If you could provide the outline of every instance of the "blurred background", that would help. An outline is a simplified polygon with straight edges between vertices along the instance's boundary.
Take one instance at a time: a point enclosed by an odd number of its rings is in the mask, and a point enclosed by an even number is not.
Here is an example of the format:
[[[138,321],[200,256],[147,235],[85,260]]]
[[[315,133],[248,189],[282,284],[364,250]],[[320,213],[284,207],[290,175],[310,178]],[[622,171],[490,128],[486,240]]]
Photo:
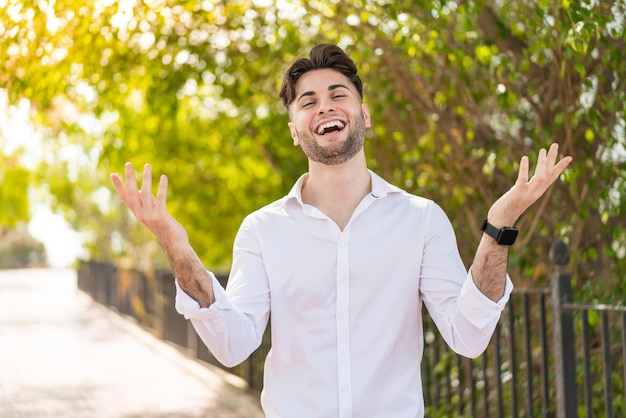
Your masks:
[[[554,187],[517,223],[522,234],[511,253],[511,275],[518,286],[546,285],[549,244],[559,237],[570,246],[577,297],[619,303],[626,300],[626,236],[625,67],[624,1],[583,2],[515,1],[268,0],[38,1],[0,0],[0,267],[44,265],[68,266],[78,260],[102,261],[142,270],[165,266],[159,245],[131,216],[110,185],[109,173],[122,171],[127,160],[140,170],[149,161],[156,175],[166,173],[170,179],[168,209],[188,229],[192,244],[209,268],[229,269],[233,237],[245,214],[284,195],[307,166],[301,150],[293,147],[287,126],[288,116],[276,96],[286,66],[319,42],[338,43],[358,62],[373,123],[365,143],[369,166],[392,183],[440,203],[454,224],[463,258],[469,267],[480,234],[479,227],[490,204],[514,183],[521,155],[528,154],[534,164],[537,150],[558,141],[563,155],[572,155],[575,161]]]

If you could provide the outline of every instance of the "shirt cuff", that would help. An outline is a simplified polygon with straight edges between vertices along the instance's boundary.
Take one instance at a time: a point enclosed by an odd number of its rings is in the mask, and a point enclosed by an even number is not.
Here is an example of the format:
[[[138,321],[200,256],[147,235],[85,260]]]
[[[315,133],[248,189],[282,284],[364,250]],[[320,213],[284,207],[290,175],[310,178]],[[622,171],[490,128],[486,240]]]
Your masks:
[[[508,274],[506,274],[505,290],[503,296],[497,301],[492,300],[482,293],[475,283],[470,269],[468,274],[468,278],[464,283],[459,298],[459,309],[465,318],[481,330],[492,324],[499,319],[501,313],[508,301],[513,288],[513,284]]]
[[[178,313],[182,314],[186,319],[203,320],[214,320],[222,317],[222,310],[233,308],[229,301],[223,288],[212,272],[208,272],[211,278],[215,301],[209,307],[205,308],[200,307],[199,303],[185,292],[180,286],[177,279],[175,281],[176,292],[175,301],[175,307]]]

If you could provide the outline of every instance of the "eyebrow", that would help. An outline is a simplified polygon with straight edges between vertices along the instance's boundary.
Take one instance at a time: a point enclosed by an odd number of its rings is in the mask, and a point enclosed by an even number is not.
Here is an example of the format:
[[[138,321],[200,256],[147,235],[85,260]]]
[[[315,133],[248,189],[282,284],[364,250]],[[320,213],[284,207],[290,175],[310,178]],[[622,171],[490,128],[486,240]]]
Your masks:
[[[339,88],[343,88],[347,90],[349,90],[348,86],[347,86],[343,84],[333,84],[328,87],[328,91],[330,91],[335,90]],[[301,100],[302,98],[310,96],[314,96],[316,93],[313,91],[306,91],[301,94],[296,101],[297,102]]]

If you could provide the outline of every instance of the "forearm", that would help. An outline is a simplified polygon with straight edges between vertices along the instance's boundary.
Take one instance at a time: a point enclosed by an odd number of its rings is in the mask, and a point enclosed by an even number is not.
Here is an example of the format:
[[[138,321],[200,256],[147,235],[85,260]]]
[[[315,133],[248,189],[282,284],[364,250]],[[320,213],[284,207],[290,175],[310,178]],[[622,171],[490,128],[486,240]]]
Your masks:
[[[471,274],[478,289],[489,298],[494,301],[500,300],[504,294],[506,283],[506,274],[508,262],[509,247],[497,244],[493,238],[483,234],[477,250],[471,270]]]
[[[134,169],[130,163],[125,163],[125,169],[127,184],[116,174],[111,175],[112,182],[124,202],[138,220],[142,223],[156,236],[164,251],[175,276],[183,289],[203,307],[207,307],[215,302],[211,278],[197,255],[191,247],[185,229],[166,210],[166,200],[168,181],[167,176],[161,175],[156,197],[152,195],[152,171],[149,164],[145,164],[142,180],[142,189],[138,190]]]
[[[211,305],[215,300],[211,277],[192,247],[188,244],[175,246],[162,243],[162,246],[172,269],[172,271],[182,289],[191,297],[197,301],[201,308],[205,308]]]
[[[535,202],[542,196],[548,187],[557,179],[573,159],[567,156],[557,163],[558,151],[558,144],[552,144],[548,152],[544,148],[539,151],[535,173],[529,180],[529,159],[525,155],[520,161],[520,166],[517,179],[513,187],[497,200],[491,207],[488,214],[488,220],[495,228],[512,227],[519,217]],[[499,245],[494,239],[483,234],[472,267],[472,275],[477,286],[486,296],[495,301],[504,295],[509,246]]]

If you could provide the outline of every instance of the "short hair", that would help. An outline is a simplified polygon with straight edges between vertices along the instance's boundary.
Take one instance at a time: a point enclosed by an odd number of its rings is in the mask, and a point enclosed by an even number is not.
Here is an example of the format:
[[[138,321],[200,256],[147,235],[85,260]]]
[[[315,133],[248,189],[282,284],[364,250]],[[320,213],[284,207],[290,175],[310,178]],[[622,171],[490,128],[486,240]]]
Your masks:
[[[298,58],[287,70],[283,79],[279,95],[287,109],[295,99],[296,91],[295,87],[298,80],[307,72],[320,69],[330,69],[338,71],[346,77],[352,82],[359,94],[361,101],[363,98],[363,90],[361,78],[357,74],[357,67],[353,60],[338,46],[331,44],[318,44],[309,52],[309,58]]]

